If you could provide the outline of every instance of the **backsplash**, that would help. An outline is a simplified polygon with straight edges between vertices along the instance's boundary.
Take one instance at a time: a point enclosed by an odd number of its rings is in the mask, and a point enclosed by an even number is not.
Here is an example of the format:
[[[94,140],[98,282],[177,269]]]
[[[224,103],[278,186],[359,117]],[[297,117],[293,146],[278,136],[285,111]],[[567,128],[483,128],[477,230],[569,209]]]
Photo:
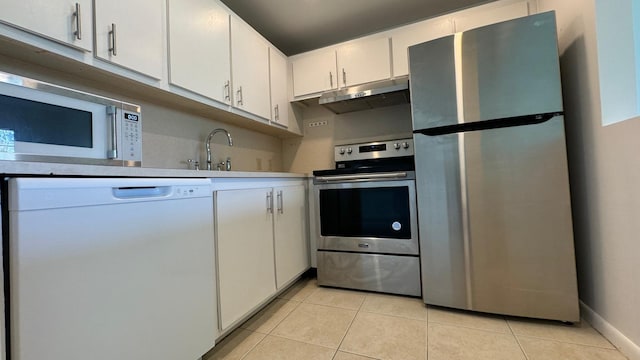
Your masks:
[[[394,106],[337,115],[318,105],[314,105],[304,109],[301,114],[303,118],[304,138],[283,139],[283,163],[286,171],[304,173],[309,173],[314,170],[334,168],[334,146],[339,144],[408,137],[412,137],[412,130],[410,104],[403,104]]]

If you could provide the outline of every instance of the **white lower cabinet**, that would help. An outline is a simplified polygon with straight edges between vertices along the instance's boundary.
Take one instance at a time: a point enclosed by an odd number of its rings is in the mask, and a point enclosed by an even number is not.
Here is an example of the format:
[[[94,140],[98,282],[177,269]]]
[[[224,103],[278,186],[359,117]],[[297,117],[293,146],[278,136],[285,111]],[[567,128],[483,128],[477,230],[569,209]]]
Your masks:
[[[310,267],[306,231],[306,193],[304,184],[299,185],[263,187],[246,189],[219,190],[214,192],[215,210],[216,246],[218,273],[219,314],[220,330],[223,332],[243,320],[254,310],[286,285]]]
[[[277,289],[281,289],[302,272],[309,268],[309,250],[308,241],[306,241],[306,194],[304,185],[298,185],[294,186],[278,187],[273,190],[275,194],[276,204],[276,208],[274,216],[274,232],[276,281]]]

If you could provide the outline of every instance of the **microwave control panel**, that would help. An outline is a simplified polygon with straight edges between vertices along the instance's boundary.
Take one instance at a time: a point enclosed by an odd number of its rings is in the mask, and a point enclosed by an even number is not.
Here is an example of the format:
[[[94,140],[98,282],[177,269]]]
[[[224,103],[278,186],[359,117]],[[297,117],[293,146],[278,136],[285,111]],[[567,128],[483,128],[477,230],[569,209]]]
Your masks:
[[[142,161],[142,134],[141,113],[124,110],[123,112],[122,127],[122,143],[121,158],[125,161]]]

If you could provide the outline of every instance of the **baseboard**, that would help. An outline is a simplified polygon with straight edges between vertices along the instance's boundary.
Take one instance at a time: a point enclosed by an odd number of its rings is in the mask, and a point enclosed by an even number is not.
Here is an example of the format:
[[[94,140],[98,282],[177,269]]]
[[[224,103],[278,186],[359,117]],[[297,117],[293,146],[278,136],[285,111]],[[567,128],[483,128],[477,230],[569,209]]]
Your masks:
[[[628,338],[621,332],[592,309],[580,300],[580,305],[582,312],[583,318],[593,326],[598,331],[604,336],[626,356],[631,360],[640,360],[640,346]]]

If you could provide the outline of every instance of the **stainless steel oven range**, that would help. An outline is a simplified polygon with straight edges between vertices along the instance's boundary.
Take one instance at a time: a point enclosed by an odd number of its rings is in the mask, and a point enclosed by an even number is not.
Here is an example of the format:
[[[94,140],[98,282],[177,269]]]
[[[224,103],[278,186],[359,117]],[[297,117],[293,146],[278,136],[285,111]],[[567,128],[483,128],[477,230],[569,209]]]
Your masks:
[[[318,285],[418,296],[421,296],[419,253],[419,242],[417,225],[413,143],[412,139],[398,139],[385,141],[335,146],[336,169],[314,171],[314,186],[317,220],[316,229]]]

